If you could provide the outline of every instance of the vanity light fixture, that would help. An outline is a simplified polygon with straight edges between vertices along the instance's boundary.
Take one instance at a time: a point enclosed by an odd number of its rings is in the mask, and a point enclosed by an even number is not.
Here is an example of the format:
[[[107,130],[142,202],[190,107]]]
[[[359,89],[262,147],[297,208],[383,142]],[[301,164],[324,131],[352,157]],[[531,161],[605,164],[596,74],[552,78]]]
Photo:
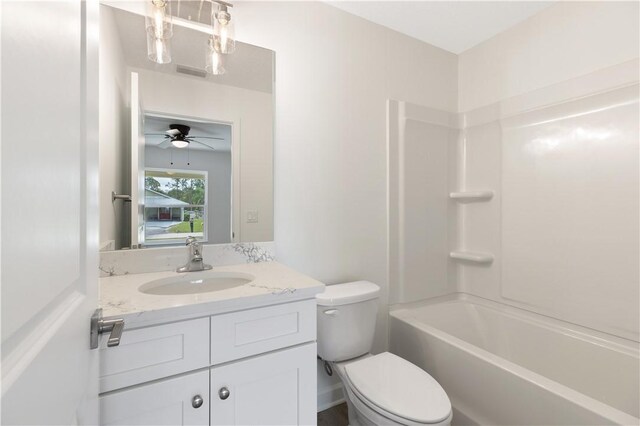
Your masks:
[[[147,0],[147,12],[145,18],[145,24],[147,36],[147,53],[150,60],[159,64],[166,64],[171,62],[170,44],[170,40],[173,34],[171,8],[171,2],[168,0]]]
[[[235,50],[235,33],[234,22],[229,11],[233,4],[220,0],[210,0],[212,5],[211,23],[212,31],[207,43],[206,62],[205,70],[209,73],[215,75],[221,75],[225,73],[222,55],[232,54]],[[171,62],[171,51],[170,40],[173,34],[171,7],[171,0],[147,0],[147,11],[145,19],[147,38],[147,53],[150,60],[159,64],[166,64]],[[178,145],[179,141],[174,141],[174,147],[185,147]]]
[[[219,0],[212,0],[212,6],[217,5],[217,10],[212,9],[211,22],[213,33],[213,47],[218,53],[225,54],[229,54],[235,52],[235,38],[234,23],[228,9],[234,6],[232,4]]]

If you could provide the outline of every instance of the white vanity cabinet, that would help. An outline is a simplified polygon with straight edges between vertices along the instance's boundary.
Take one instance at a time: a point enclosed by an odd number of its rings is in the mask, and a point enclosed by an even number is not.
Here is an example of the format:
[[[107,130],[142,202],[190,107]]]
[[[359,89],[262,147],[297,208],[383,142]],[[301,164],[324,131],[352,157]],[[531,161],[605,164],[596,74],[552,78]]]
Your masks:
[[[119,347],[106,347],[106,338],[101,341],[100,390],[101,424],[106,425],[136,425],[140,424],[167,425],[277,425],[316,424],[316,308],[314,299],[303,300],[173,322],[138,328],[125,328]]]

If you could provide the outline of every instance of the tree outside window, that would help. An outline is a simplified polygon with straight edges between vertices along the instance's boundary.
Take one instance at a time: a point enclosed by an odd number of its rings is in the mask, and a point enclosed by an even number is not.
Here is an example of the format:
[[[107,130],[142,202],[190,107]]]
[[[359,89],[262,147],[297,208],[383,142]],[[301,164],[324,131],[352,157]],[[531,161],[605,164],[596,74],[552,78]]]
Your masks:
[[[207,213],[207,172],[148,169],[145,173],[145,239],[148,244],[166,244],[181,243],[188,236],[193,236],[202,241],[206,241],[207,229],[206,221]]]

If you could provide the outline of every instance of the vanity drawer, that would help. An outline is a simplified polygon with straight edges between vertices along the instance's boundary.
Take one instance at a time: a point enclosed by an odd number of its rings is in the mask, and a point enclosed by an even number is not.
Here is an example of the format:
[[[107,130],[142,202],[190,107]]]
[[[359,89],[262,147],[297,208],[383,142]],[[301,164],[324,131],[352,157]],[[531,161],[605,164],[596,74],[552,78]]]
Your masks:
[[[119,347],[106,347],[107,336],[103,336],[100,343],[100,392],[105,392],[189,371],[209,365],[209,317],[131,330],[124,330]]]
[[[211,318],[211,364],[217,364],[302,343],[316,340],[316,304],[315,299],[302,301],[213,316]]]

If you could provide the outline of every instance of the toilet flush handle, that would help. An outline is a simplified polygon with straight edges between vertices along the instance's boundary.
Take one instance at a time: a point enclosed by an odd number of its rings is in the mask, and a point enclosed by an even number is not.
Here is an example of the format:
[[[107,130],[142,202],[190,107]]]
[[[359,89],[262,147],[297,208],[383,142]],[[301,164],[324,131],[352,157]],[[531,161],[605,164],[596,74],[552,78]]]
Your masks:
[[[337,316],[339,312],[339,310],[337,309],[327,309],[329,310],[324,310],[323,313],[327,315],[333,316]]]

